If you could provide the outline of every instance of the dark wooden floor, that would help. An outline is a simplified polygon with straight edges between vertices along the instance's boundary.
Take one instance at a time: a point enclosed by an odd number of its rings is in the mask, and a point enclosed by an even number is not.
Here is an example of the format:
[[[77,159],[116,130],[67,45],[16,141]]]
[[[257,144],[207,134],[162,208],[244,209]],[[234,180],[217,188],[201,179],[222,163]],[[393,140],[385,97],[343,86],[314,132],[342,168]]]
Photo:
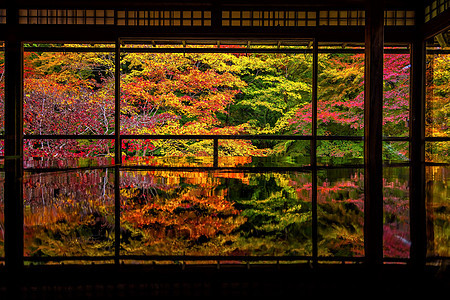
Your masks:
[[[295,295],[299,298],[328,297],[344,296],[348,298],[354,297],[359,299],[363,296],[402,297],[425,296],[429,299],[443,295],[450,295],[450,272],[442,268],[432,267],[419,271],[403,265],[385,265],[375,270],[362,265],[322,265],[312,268],[308,265],[253,265],[249,268],[243,265],[215,266],[152,266],[129,265],[111,266],[39,266],[27,267],[22,274],[14,276],[0,271],[0,299],[145,299],[178,296],[212,297],[221,296],[235,297],[266,296],[281,297]]]

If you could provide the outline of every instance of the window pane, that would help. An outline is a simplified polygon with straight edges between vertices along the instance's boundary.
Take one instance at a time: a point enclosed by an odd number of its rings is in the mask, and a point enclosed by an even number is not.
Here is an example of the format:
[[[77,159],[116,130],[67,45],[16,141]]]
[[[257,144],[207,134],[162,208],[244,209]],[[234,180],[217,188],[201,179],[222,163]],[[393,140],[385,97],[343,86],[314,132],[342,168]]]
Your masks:
[[[230,139],[228,140],[219,140],[218,145],[218,152],[219,158],[218,163],[219,167],[235,167],[239,166],[252,167],[300,167],[310,165],[310,141],[298,140],[268,140],[264,139],[258,140],[241,140]]]
[[[409,136],[409,102],[410,80],[410,54],[384,54],[384,69],[383,80],[384,90],[383,97],[384,101],[383,108],[383,136]]]
[[[449,116],[450,112],[450,80],[448,74],[448,70],[450,70],[450,54],[445,54],[439,49],[431,49],[435,53],[428,53],[426,57],[426,116],[425,120],[426,124],[426,135],[436,137],[450,137],[450,120]]]
[[[311,134],[310,112],[307,112],[311,104],[311,78],[312,62],[310,54],[254,53],[233,53],[233,49],[244,50],[246,46],[232,45],[229,53],[125,53],[122,62],[121,89],[121,133],[126,134],[203,134],[237,135],[246,134]],[[202,45],[198,47],[204,48],[216,46]]]
[[[333,51],[333,53],[319,53],[318,60],[318,85],[317,122],[318,124],[317,133],[319,135],[362,136],[364,128],[364,53],[358,53],[354,54],[348,53],[340,53]],[[339,50],[327,48],[330,50]]]
[[[208,172],[196,171],[185,172],[169,171],[121,171],[121,199],[122,255],[188,255],[257,256],[277,255],[282,256],[311,255],[311,179],[309,174],[295,172],[283,173],[248,173],[232,171],[212,171]]]
[[[128,140],[122,140],[122,164],[128,166],[148,166],[181,167],[213,167],[213,140],[174,139],[130,139]]]
[[[409,161],[409,142],[405,142],[401,141],[400,142],[394,141],[384,141],[383,143],[382,156],[384,161],[393,163],[396,162],[405,162]]]
[[[383,242],[384,256],[391,258],[409,258],[411,242],[410,239],[410,226],[409,187],[409,167],[383,167],[383,199],[384,227]]]
[[[442,142],[425,142],[425,159],[427,162],[440,163],[450,163],[450,141],[444,141]]]
[[[114,57],[113,53],[80,52],[76,53],[70,52],[24,52],[24,134],[92,134],[112,134],[114,130]]]
[[[27,175],[24,179],[24,256],[34,258],[64,256],[106,256],[114,254],[114,172],[107,169],[101,170],[75,171]]]
[[[450,257],[450,224],[449,220],[450,210],[450,168],[448,167],[426,166],[426,194],[427,226],[427,238],[428,242],[427,249],[427,257]]]
[[[4,156],[4,143],[5,143],[4,139],[0,139],[0,156]],[[4,159],[0,159],[0,168],[3,168],[4,166]]]
[[[361,169],[343,168],[318,171],[317,189],[318,217],[318,256],[354,257],[359,257],[364,256],[364,234],[363,230],[364,222],[364,171]]]
[[[68,168],[111,165],[114,164],[114,140],[93,140],[71,139],[24,139],[24,168]]]
[[[317,148],[316,152],[317,156],[317,164],[320,165],[332,166],[341,165],[349,165],[364,164],[364,143],[361,141],[337,140],[322,140],[317,142]]]

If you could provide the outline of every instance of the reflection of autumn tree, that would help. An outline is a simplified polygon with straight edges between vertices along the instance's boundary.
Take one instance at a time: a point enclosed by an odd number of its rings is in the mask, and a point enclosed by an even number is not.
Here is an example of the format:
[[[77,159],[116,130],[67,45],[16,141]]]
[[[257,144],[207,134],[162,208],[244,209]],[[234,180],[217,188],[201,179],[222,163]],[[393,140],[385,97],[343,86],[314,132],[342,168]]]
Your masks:
[[[235,206],[241,210],[246,220],[238,229],[240,236],[233,245],[236,252],[254,255],[310,255],[312,250],[311,229],[311,199],[309,193],[300,192],[299,188],[310,185],[310,175],[302,173],[272,173],[248,174],[248,183],[244,185],[233,181],[229,183],[229,190],[230,198],[236,202]]]
[[[192,255],[310,255],[312,246],[311,227],[311,176],[303,173],[249,173],[233,171],[196,172],[162,171],[122,171],[120,187],[121,197],[121,245],[123,254]],[[26,254],[33,256],[76,255],[109,255],[113,254],[114,220],[113,174],[101,171],[67,172],[64,176],[34,175],[25,179],[25,234]],[[363,256],[363,202],[362,173],[342,170],[337,172],[319,174],[321,179],[318,184],[319,250],[321,255]],[[407,188],[405,181],[393,178],[385,181],[385,255],[401,257],[408,237],[408,231],[404,229],[408,223]]]
[[[405,258],[409,257],[410,241],[410,233],[409,228],[410,224],[409,207],[409,188],[408,184],[409,172],[408,168],[393,168],[385,170],[385,177],[383,180],[383,185],[384,203],[383,207],[384,211],[384,233],[383,240],[384,256],[389,257],[401,257]]]
[[[449,242],[450,232],[450,228],[448,220],[450,209],[450,170],[448,167],[432,166],[427,166],[427,173],[426,186],[427,200],[426,204],[427,214],[427,238],[428,242],[427,247],[427,256],[449,257],[450,253]]]
[[[232,203],[226,199],[227,191],[219,186],[221,180],[205,172],[179,172],[154,171],[150,172],[124,172],[121,187],[121,213],[122,226],[127,230],[122,233],[122,246],[127,254],[135,253],[142,254],[188,254],[192,255],[211,254],[224,254],[220,241],[229,237],[240,223],[244,220]]]
[[[308,234],[310,223],[310,200],[307,195],[304,199],[300,199],[294,185],[309,182],[308,178],[301,175],[283,174],[248,174],[241,172],[177,172],[125,172],[121,186],[122,202],[122,223],[126,230],[122,233],[123,239],[122,247],[129,253],[166,254],[175,254],[264,255],[304,255],[311,252],[311,240]]]
[[[319,174],[319,178],[324,178],[318,184],[318,195],[319,251],[321,255],[364,256],[364,237],[363,233],[364,219],[364,198],[363,173],[358,172],[354,173],[335,170],[330,170]],[[408,168],[385,170],[386,174],[383,180],[384,206],[384,256],[389,257],[408,257],[410,244],[409,229],[409,205]]]
[[[4,52],[0,50],[0,134],[4,134]],[[3,173],[0,173],[0,257],[4,257],[4,204],[3,195],[4,181],[4,177]],[[0,140],[0,155],[4,155],[4,142]]]
[[[319,254],[326,256],[363,256],[364,241],[363,230],[364,218],[363,214],[364,210],[364,202],[363,173],[352,170],[338,169],[336,170],[330,170],[319,173],[318,192],[318,218]]]
[[[114,235],[114,192],[111,183],[113,174],[97,170],[92,171],[60,173],[56,176],[49,174],[31,175],[24,180],[24,233],[25,255],[30,256],[87,255],[111,255],[114,251],[113,247]]]
[[[0,257],[4,257],[4,236],[5,232],[4,219],[4,201],[3,197],[4,193],[4,173],[0,173]]]

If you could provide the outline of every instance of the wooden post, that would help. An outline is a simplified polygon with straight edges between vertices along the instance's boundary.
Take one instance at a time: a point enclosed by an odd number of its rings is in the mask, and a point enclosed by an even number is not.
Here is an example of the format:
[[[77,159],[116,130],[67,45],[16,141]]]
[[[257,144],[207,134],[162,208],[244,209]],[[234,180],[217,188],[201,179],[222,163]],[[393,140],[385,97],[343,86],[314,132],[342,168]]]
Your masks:
[[[17,293],[19,289],[21,276],[23,269],[23,121],[23,116],[22,112],[23,104],[23,95],[22,91],[23,81],[23,57],[22,44],[18,35],[17,25],[18,23],[18,10],[10,7],[7,11],[7,33],[5,43],[5,181],[4,194],[5,240],[5,263],[8,274],[8,290],[9,296],[18,297]]]
[[[411,53],[411,85],[410,100],[411,114],[410,118],[411,122],[410,136],[411,140],[410,147],[411,162],[410,169],[410,218],[411,244],[410,255],[412,264],[419,268],[425,266],[426,248],[426,219],[425,196],[425,165],[424,167],[425,155],[424,133],[425,127],[424,119],[425,103],[424,96],[425,84],[424,80],[425,60],[425,44],[423,40],[419,39],[412,42]]]
[[[378,1],[370,0],[366,9],[365,38],[365,93],[364,114],[365,118],[364,143],[364,151],[365,173],[364,180],[365,192],[364,211],[365,215],[364,222],[365,250],[365,255],[366,263],[370,265],[377,265],[382,263],[383,255],[383,221],[382,160],[382,128],[383,106],[383,68],[384,28],[383,7]]]

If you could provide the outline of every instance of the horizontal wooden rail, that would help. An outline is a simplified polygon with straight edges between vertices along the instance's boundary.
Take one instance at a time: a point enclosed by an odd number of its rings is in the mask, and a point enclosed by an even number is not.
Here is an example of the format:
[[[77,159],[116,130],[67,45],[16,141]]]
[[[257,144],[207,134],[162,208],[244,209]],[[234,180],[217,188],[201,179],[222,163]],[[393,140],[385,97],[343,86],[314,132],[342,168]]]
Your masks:
[[[121,134],[119,138],[124,139],[177,139],[181,140],[194,139],[209,139],[213,140],[216,139],[233,140],[237,139],[252,140],[313,140],[311,135],[252,135],[245,134],[239,135],[183,135],[169,134],[165,135],[151,134]],[[38,135],[34,134],[25,134],[23,139],[80,139],[78,140],[88,139],[95,140],[104,139],[115,140],[115,135],[93,135],[53,134]],[[344,140],[363,141],[365,136],[344,136],[334,135],[320,136],[316,136],[317,140]],[[385,136],[381,139],[384,141],[408,141],[411,139],[406,136],[401,136],[393,137]],[[450,141],[450,136],[448,137],[425,137],[425,141]],[[5,139],[5,135],[0,135],[0,140]]]

